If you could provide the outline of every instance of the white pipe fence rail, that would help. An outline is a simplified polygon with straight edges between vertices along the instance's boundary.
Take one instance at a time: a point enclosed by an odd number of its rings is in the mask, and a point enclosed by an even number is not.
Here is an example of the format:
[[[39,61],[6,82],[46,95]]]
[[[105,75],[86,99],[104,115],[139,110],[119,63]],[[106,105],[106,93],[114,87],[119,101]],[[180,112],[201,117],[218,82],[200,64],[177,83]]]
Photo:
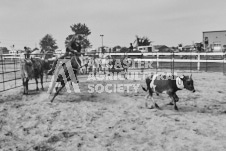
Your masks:
[[[154,52],[150,52],[146,53],[107,53],[108,55],[115,56],[126,56],[124,55],[133,56],[146,56],[144,57],[151,56],[156,58],[137,58],[133,60],[138,62],[141,61],[149,61],[156,62],[157,64],[157,68],[159,68],[159,63],[162,62],[172,62],[177,63],[175,62],[192,63],[197,63],[197,70],[200,70],[200,63],[226,63],[226,52],[209,53],[201,52],[203,53],[191,52],[187,52],[169,53]],[[20,55],[18,54],[14,55],[10,54],[6,54],[2,55],[3,60],[7,59],[11,59],[11,60],[20,58]],[[215,58],[214,60],[208,59],[201,59],[201,56],[219,56],[222,58],[217,60]],[[178,59],[174,57],[177,56],[188,56],[188,59]],[[162,58],[159,56],[170,56],[170,60],[169,58]],[[196,59],[192,59],[191,56],[197,56]],[[99,55],[97,52],[95,55]],[[91,55],[89,56],[94,56],[92,55]],[[190,56],[190,60],[189,58]]]
[[[125,55],[132,56],[145,56],[145,57],[149,56],[153,56],[156,58],[138,58],[133,60],[138,61],[149,61],[156,62],[157,64],[157,68],[159,67],[159,63],[162,62],[182,62],[193,63],[197,63],[197,70],[200,70],[200,63],[226,63],[226,53],[221,52],[215,53],[204,53],[188,52],[170,53],[166,53],[155,52],[151,53],[108,53],[109,55],[114,56],[121,56]],[[217,60],[205,59],[201,59],[201,56],[219,56],[222,58]],[[193,56],[197,56],[197,59],[190,59],[192,58],[184,59],[176,59],[175,56],[189,56],[189,57]],[[160,56],[168,56],[172,57],[170,59],[168,58],[160,58]]]

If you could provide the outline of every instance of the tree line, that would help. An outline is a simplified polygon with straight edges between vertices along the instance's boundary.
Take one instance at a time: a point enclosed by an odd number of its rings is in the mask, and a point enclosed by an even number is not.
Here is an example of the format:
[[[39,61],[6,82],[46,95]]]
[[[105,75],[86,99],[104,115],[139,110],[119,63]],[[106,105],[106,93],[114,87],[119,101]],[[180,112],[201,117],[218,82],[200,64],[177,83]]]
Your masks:
[[[82,48],[84,49],[92,47],[91,46],[91,44],[88,38],[88,37],[91,33],[90,29],[88,28],[86,24],[78,23],[70,26],[71,29],[73,33],[67,36],[65,40],[65,45],[67,45],[67,44],[74,34],[75,35],[84,35],[82,36],[77,37],[80,38]],[[40,41],[39,45],[43,51],[48,50],[55,52],[54,51],[59,48],[58,47],[56,43],[56,41],[51,34],[46,34]],[[133,44],[135,43],[135,46],[146,46],[150,45],[151,42],[148,37],[140,37],[136,35],[135,38],[136,38]],[[117,51],[115,50],[120,49],[121,52],[125,52],[129,51],[129,48],[127,47],[122,47],[118,45],[114,47],[113,47],[112,51]]]
[[[85,25],[87,24],[78,23],[70,26],[71,29],[73,33],[69,35],[65,38],[65,46],[73,36],[74,35],[81,35],[83,36],[78,36],[79,40],[81,41],[81,45],[83,49],[89,48],[91,45],[90,41],[89,41],[88,37],[91,33],[90,29]],[[40,45],[42,51],[49,50],[54,52],[58,47],[56,41],[51,34],[46,34],[40,41],[39,45]]]

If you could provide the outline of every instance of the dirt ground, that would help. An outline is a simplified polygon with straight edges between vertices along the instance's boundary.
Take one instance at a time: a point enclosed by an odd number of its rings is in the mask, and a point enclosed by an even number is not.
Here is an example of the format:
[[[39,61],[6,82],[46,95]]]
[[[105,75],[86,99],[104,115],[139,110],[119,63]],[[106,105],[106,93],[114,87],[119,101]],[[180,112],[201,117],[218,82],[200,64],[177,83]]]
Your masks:
[[[31,151],[110,151],[152,151],[156,150],[179,151],[221,151],[226,150],[226,77],[221,73],[193,73],[193,76],[196,92],[192,93],[186,90],[182,90],[177,93],[180,99],[177,104],[180,111],[175,111],[172,106],[165,105],[171,100],[164,94],[158,96],[154,96],[161,110],[145,108],[145,101],[144,96],[147,94],[140,87],[136,93],[134,88],[130,87],[129,93],[125,90],[122,92],[104,93],[89,93],[89,84],[124,84],[128,83],[133,84],[144,84],[144,82],[139,80],[111,81],[87,81],[79,83],[80,93],[67,93],[65,89],[51,104],[47,95],[48,84],[45,84],[45,91],[37,91],[33,90],[35,85],[31,87],[30,93],[27,97],[22,94],[22,88],[11,90],[0,94],[0,151],[6,151],[10,150]]]

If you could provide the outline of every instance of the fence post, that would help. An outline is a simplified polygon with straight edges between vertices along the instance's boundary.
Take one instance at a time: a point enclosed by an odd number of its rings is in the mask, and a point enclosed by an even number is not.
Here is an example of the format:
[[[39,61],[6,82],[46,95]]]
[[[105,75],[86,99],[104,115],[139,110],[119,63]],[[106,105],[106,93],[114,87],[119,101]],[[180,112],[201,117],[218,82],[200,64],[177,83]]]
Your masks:
[[[198,53],[197,60],[197,69],[199,72],[200,68],[200,53]]]
[[[141,53],[141,60],[140,64],[142,65],[143,61],[142,62],[143,57],[143,53]],[[144,69],[141,65],[141,73],[143,73]]]
[[[206,58],[206,63],[205,72],[207,72],[207,59],[208,61],[207,55],[207,51],[205,56]]]
[[[225,64],[226,54],[224,51],[223,55],[223,75],[226,75],[225,69],[225,65],[224,64]]]
[[[174,74],[174,50],[172,53],[172,69],[171,70],[173,76]]]
[[[5,70],[4,69],[5,58],[1,55],[2,64],[1,62],[2,68],[2,76],[3,82],[2,80],[3,84],[3,92],[5,89],[5,85],[4,74]]]
[[[156,56],[156,67],[158,70],[159,66],[159,55],[157,51]]]

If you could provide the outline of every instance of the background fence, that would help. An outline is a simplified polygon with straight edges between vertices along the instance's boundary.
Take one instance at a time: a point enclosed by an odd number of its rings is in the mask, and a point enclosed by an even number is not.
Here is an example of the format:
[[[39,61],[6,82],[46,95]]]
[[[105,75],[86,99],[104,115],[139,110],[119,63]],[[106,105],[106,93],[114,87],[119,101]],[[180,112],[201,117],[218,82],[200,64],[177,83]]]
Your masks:
[[[0,55],[0,92],[2,92],[16,88],[21,87],[23,86],[21,76],[20,67],[20,63],[19,58],[20,60],[20,55],[13,55],[8,54],[4,55]],[[35,82],[36,81],[32,80],[28,83],[31,84],[35,84]],[[45,80],[45,77],[43,82],[49,82],[49,80]],[[40,83],[40,80],[39,81]]]
[[[226,53],[195,53],[191,52],[185,53],[160,53],[157,52],[153,53],[106,53],[116,58],[118,57],[127,56],[133,59],[137,62],[151,61],[152,62],[153,71],[159,72],[159,70],[170,69],[173,74],[175,70],[181,70],[184,72],[188,71],[191,72],[199,71],[212,72],[220,72],[226,75]],[[19,61],[20,55],[0,55],[0,92],[6,91],[12,89],[22,86],[22,81],[20,75],[20,66]],[[98,57],[98,53],[94,55],[90,55],[90,57]],[[145,70],[144,68],[140,69],[136,65],[136,70]],[[32,81],[28,84],[33,84],[36,82]],[[49,82],[49,79],[43,81],[45,82]]]

